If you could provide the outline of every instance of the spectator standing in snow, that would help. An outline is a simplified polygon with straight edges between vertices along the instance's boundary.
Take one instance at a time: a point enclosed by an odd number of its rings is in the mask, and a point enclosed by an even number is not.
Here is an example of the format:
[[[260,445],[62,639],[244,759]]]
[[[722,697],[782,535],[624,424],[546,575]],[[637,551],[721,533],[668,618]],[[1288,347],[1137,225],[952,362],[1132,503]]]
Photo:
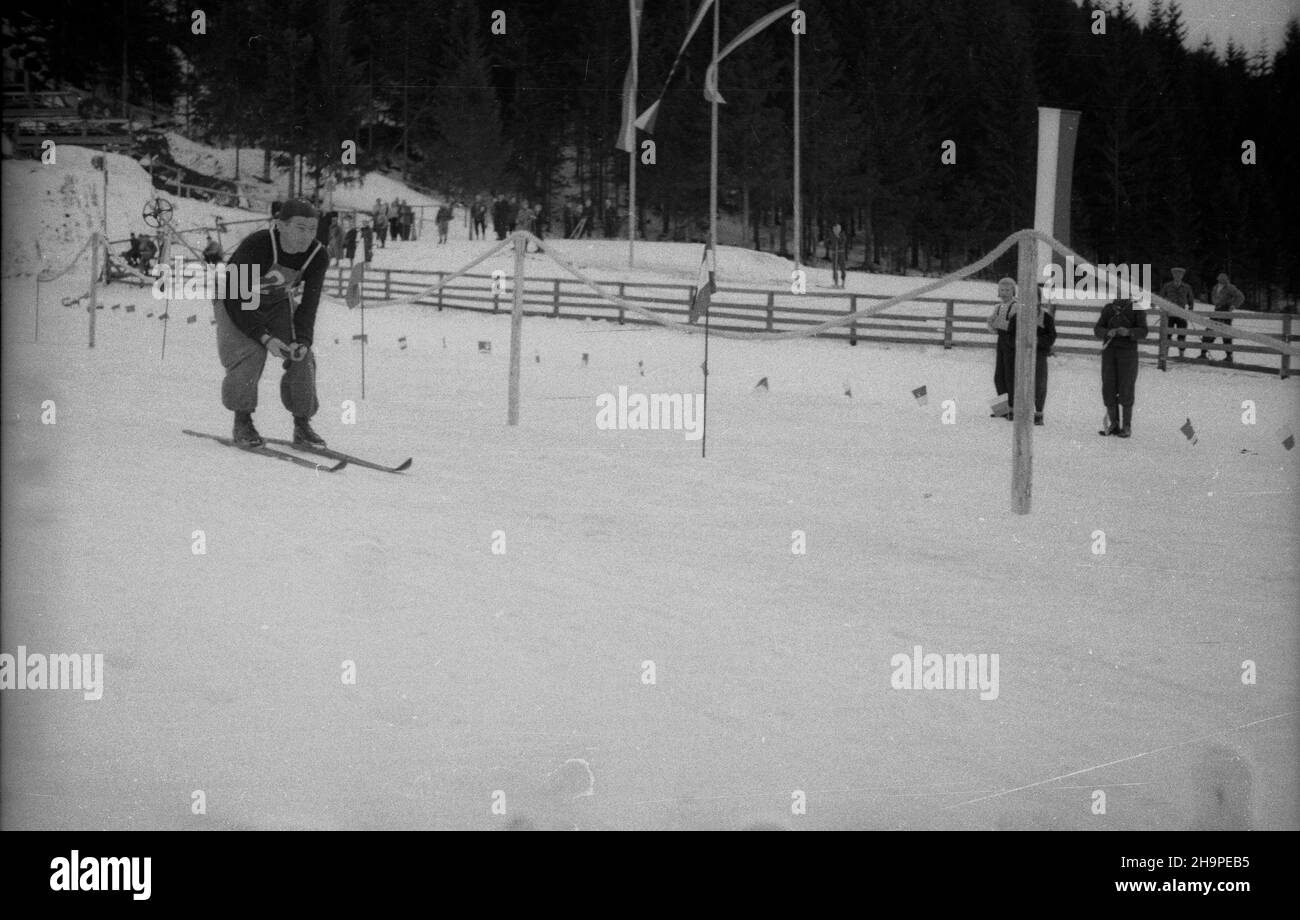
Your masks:
[[[845,273],[848,250],[848,236],[843,232],[841,224],[834,223],[831,234],[826,239],[827,257],[831,264],[833,279],[833,287],[842,288],[846,279]]]
[[[484,203],[481,195],[475,197],[477,198],[471,208],[471,239],[485,239],[486,225],[486,213],[487,209]]]
[[[366,220],[363,224],[361,230],[361,237],[363,242],[364,252],[364,259],[367,265],[371,263],[373,255],[373,239],[374,233],[370,221]]]
[[[389,232],[389,208],[381,199],[377,198],[371,215],[374,229],[379,242],[379,248],[386,248],[386,242]]]
[[[1193,310],[1195,301],[1194,293],[1190,285],[1183,281],[1185,270],[1179,266],[1171,269],[1172,279],[1163,285],[1160,292],[1161,297],[1187,310]],[[1168,326],[1172,329],[1185,329],[1189,326],[1187,320],[1169,313],[1168,318]],[[1185,354],[1185,336],[1182,332],[1177,337],[1180,358]]]
[[[443,244],[447,242],[449,225],[453,217],[451,208],[445,204],[438,207],[436,214],[436,221],[438,232],[438,244]]]
[[[344,237],[344,254],[350,265],[355,264],[355,259],[358,231],[353,218],[349,220],[349,225]]]
[[[1211,292],[1210,298],[1214,312],[1231,312],[1241,308],[1245,300],[1244,293],[1230,282],[1229,276],[1225,273],[1220,273],[1217,277],[1217,282]],[[1205,347],[1214,342],[1216,337],[1213,333],[1208,331],[1202,339],[1203,350],[1198,358],[1208,360],[1208,352]],[[1231,350],[1233,340],[1229,337],[1223,337],[1222,341],[1225,347],[1225,363],[1234,364],[1234,357]],[[1220,324],[1232,326],[1232,317],[1217,320]]]
[[[497,196],[492,207],[492,214],[493,228],[498,240],[504,240],[507,232],[508,222],[508,204],[503,196]]]
[[[1014,280],[1009,277],[999,279],[997,291],[999,302],[985,322],[990,331],[996,333],[994,381],[996,395],[1003,396],[1010,392],[1011,376],[1014,372],[1014,339],[1008,335],[1012,313],[1018,308],[1019,304],[1016,298],[1017,286]],[[1008,413],[1007,418],[1011,419],[1012,415]]]
[[[1128,438],[1131,433],[1132,412],[1138,368],[1137,341],[1146,338],[1148,329],[1145,311],[1135,309],[1130,299],[1120,298],[1107,304],[1102,310],[1094,329],[1095,336],[1103,341],[1101,370],[1103,398],[1107,412],[1107,423],[1101,434]]]

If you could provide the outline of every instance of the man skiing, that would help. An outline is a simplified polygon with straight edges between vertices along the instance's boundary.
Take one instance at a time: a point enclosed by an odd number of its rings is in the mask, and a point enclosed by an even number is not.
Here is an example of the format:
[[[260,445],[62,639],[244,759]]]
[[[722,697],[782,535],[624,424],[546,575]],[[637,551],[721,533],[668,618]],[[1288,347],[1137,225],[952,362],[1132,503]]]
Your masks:
[[[318,212],[308,202],[297,199],[284,202],[271,228],[254,231],[241,242],[227,263],[243,277],[257,277],[258,289],[247,301],[237,296],[214,302],[219,357],[226,372],[222,387],[222,405],[235,413],[233,440],[241,446],[259,446],[265,443],[253,424],[252,415],[257,408],[258,386],[268,355],[284,364],[280,388],[282,404],[294,415],[293,442],[300,446],[325,447],[323,439],[312,429],[309,421],[319,408],[315,384],[315,360],[311,349],[318,304],[329,260],[317,238]],[[294,288],[302,286],[301,299],[295,303]]]

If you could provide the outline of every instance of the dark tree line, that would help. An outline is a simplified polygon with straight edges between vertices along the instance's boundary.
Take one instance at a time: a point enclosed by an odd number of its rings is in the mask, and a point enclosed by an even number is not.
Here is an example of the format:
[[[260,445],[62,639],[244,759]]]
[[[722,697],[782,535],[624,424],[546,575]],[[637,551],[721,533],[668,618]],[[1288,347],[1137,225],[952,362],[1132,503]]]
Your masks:
[[[802,190],[806,257],[832,221],[851,229],[862,261],[894,269],[945,270],[972,261],[1011,231],[1032,223],[1037,105],[1061,106],[1082,112],[1072,208],[1075,249],[1100,261],[1182,264],[1202,286],[1226,269],[1259,305],[1300,292],[1300,192],[1294,160],[1300,55],[1300,26],[1289,24],[1283,45],[1268,52],[1186,46],[1187,24],[1175,0],[1153,0],[1145,28],[1124,1],[1109,4],[1104,35],[1094,35],[1093,0],[805,0],[809,33],[802,40]],[[328,175],[346,181],[357,172],[339,159],[343,141],[356,141],[360,169],[387,169],[460,200],[481,192],[514,192],[559,208],[563,194],[626,208],[627,156],[615,148],[630,47],[625,4],[570,0],[223,0],[207,9],[207,35],[192,34],[190,12],[169,0],[122,0],[88,8],[66,1],[12,4],[3,15],[7,60],[41,85],[79,85],[146,105],[191,100],[199,131],[211,140],[283,151],[301,164],[308,193]],[[792,244],[792,41],[788,27],[778,24],[740,48],[722,66],[721,181],[726,242],[785,250]],[[707,20],[665,95],[655,135],[657,163],[638,167],[639,226],[649,238],[698,239],[707,220],[709,110],[700,93],[712,38]],[[641,39],[639,110],[655,99],[699,0],[646,0]],[[779,0],[723,0],[724,43]],[[956,143],[956,164],[939,161],[945,140]],[[1257,146],[1257,164],[1242,164],[1243,142]],[[505,12],[505,34],[492,34],[493,10]]]

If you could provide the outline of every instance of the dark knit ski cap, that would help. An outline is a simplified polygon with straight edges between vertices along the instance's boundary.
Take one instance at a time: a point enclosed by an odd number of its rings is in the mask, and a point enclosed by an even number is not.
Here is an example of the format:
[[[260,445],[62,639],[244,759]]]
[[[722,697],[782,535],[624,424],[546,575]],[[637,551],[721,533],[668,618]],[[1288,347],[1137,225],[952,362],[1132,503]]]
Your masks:
[[[295,217],[305,217],[313,219],[319,219],[318,211],[309,203],[301,199],[291,199],[284,202],[276,218],[282,221],[287,221]]]

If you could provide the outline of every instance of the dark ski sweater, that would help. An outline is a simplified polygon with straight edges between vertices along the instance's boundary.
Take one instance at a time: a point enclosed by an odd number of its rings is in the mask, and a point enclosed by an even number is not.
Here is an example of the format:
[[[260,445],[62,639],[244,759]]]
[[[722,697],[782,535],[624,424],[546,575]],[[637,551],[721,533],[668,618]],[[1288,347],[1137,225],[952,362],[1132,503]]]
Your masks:
[[[289,269],[302,270],[306,264],[306,273],[299,276],[298,283],[302,289],[292,321],[296,341],[310,346],[313,340],[316,315],[329,259],[318,242],[314,240],[304,253],[288,254],[281,247],[278,230],[269,228],[252,232],[239,245],[226,264],[240,267],[262,282],[262,294],[258,310],[243,310],[243,301],[238,297],[226,299],[223,303],[233,323],[247,336],[260,344],[263,335],[270,334],[269,318],[288,308],[289,292],[283,285],[274,284],[275,279],[267,277],[278,255],[279,263]],[[272,233],[276,235],[273,252]]]
[[[1108,338],[1110,329],[1129,329],[1129,336],[1117,335],[1110,339],[1110,343],[1107,347],[1134,351],[1137,347],[1137,341],[1148,336],[1147,312],[1135,309],[1128,299],[1120,299],[1110,302],[1104,306],[1094,327],[1094,335],[1105,343]]]

